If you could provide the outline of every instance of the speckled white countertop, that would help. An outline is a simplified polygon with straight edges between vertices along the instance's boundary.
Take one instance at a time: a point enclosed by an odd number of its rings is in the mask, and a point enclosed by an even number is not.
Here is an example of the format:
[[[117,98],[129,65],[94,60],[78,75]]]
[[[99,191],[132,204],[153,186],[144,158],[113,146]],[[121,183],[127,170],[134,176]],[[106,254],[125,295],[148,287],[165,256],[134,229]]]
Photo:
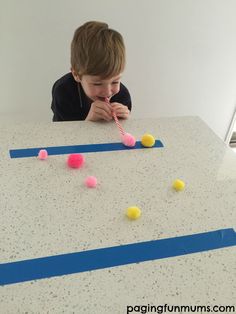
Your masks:
[[[236,155],[198,117],[180,117],[176,118],[142,119],[123,121],[124,130],[134,135],[138,141],[146,131],[163,142],[164,148],[83,154],[87,161],[82,169],[69,169],[66,165],[66,155],[51,156],[45,161],[40,161],[34,157],[30,158],[10,159],[8,149],[102,143],[119,141],[119,134],[114,123],[71,122],[55,123],[1,123],[0,132],[0,184],[1,188],[0,207],[0,262],[2,263],[118,245],[172,237],[226,228],[236,228]],[[0,287],[0,313],[106,313],[115,314],[126,313],[127,305],[167,304],[174,305],[208,305],[221,304],[236,305],[236,246],[224,249],[135,264],[16,284]],[[134,205],[142,209],[142,217],[135,221],[130,221],[123,215],[126,208]],[[87,189],[82,182],[89,174],[98,177],[99,183],[97,189]],[[170,186],[177,177],[186,182],[186,189],[178,194]]]

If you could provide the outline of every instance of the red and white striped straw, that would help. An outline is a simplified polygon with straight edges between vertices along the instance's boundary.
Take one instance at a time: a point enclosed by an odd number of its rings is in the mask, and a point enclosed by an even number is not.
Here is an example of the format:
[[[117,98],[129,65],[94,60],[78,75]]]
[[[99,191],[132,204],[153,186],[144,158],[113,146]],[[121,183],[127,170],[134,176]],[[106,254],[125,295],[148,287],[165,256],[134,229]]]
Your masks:
[[[112,109],[112,115],[117,126],[122,137],[123,136],[125,135],[125,132],[123,128],[119,122],[119,121],[114,111]],[[109,98],[105,98],[106,103],[109,104],[110,104],[109,100],[107,99]]]

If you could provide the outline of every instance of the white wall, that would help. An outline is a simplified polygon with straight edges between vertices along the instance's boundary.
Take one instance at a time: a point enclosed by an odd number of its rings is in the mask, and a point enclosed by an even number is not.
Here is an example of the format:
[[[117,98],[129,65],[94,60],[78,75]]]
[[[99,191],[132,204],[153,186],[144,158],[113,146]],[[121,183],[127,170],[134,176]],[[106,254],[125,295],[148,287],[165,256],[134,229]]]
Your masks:
[[[133,117],[139,117],[185,115],[199,115],[224,140],[234,111],[236,100],[236,0],[85,0],[0,0],[0,114],[22,115],[27,119],[38,119],[51,120],[52,114],[50,110],[51,88],[54,81],[70,70],[70,44],[75,28],[89,20],[98,20],[105,21],[123,34],[127,49],[127,66],[123,81],[129,87],[133,100]]]

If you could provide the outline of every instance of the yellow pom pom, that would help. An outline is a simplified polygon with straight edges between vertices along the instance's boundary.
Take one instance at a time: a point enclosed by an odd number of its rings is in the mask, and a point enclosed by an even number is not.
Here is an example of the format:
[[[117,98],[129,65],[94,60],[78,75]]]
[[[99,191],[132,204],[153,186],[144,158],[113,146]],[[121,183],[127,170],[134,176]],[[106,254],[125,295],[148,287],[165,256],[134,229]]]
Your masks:
[[[141,139],[141,142],[144,147],[150,147],[154,146],[155,142],[155,138],[150,134],[146,133],[148,134],[144,134]]]
[[[134,220],[139,218],[141,214],[141,210],[138,207],[134,206],[132,207],[127,208],[126,214],[129,218]]]
[[[176,179],[173,183],[173,187],[176,191],[180,191],[184,189],[185,188],[185,184],[182,180],[178,179]]]

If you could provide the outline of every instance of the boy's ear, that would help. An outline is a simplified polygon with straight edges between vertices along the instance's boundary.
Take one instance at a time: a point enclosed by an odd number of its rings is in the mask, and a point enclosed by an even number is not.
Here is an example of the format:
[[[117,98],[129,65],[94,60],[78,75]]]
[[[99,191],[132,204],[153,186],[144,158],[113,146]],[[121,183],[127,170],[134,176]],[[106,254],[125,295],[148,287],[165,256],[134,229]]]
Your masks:
[[[71,68],[71,72],[75,80],[75,81],[80,82],[81,81],[80,77],[77,73],[73,68]]]

